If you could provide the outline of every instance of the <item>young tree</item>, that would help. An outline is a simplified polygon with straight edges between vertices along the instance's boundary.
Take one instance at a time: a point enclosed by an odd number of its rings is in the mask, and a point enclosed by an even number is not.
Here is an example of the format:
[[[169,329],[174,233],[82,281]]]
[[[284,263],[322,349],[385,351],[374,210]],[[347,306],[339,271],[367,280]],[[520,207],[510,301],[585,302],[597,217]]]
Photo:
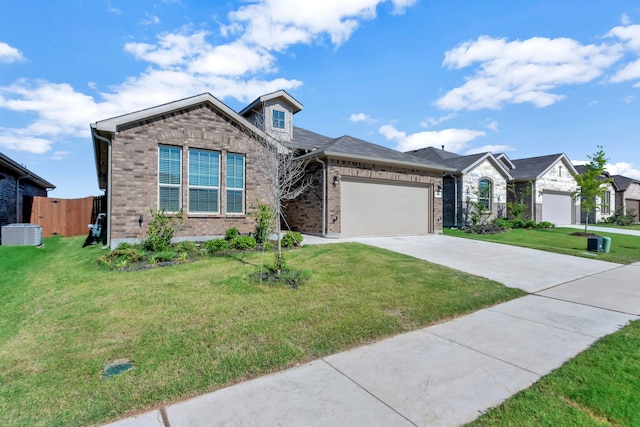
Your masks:
[[[265,131],[264,115],[260,114],[253,117],[252,122],[258,129],[263,130],[264,134],[259,134],[248,128],[242,129],[245,133],[257,140],[261,145],[255,153],[255,159],[264,177],[266,190],[265,199],[272,207],[273,216],[272,220],[277,237],[277,248],[275,268],[278,275],[281,273],[283,262],[281,238],[281,219],[287,202],[296,198],[309,188],[311,181],[306,172],[307,161],[298,159],[298,153],[291,143],[283,138],[271,135]]]
[[[586,212],[585,233],[587,233],[590,212],[594,210],[597,206],[597,199],[602,200],[605,196],[607,184],[612,182],[612,178],[604,178],[603,175],[607,161],[605,154],[601,146],[598,146],[598,151],[593,155],[587,157],[591,160],[585,166],[585,171],[574,176],[579,187],[573,195],[581,200],[581,210]]]

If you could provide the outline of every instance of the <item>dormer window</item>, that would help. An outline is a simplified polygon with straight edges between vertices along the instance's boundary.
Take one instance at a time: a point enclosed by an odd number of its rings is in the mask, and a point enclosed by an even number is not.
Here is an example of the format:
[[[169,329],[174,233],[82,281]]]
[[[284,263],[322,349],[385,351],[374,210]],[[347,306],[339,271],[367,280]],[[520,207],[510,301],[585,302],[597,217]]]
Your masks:
[[[275,110],[275,108],[272,112],[272,127],[278,129],[285,129],[285,112],[280,110]]]

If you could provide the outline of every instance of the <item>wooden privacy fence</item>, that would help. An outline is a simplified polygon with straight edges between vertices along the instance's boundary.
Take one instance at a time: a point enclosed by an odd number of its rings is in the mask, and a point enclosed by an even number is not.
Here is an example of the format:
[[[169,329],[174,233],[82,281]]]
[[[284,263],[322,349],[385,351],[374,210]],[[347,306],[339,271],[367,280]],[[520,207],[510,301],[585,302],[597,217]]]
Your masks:
[[[30,219],[29,223],[41,225],[43,229],[43,237],[47,237],[55,235],[60,235],[68,237],[72,236],[88,234],[88,225],[92,220],[92,214],[94,207],[94,197],[89,197],[77,199],[61,199],[36,196],[32,198]],[[24,204],[28,204],[27,199]]]

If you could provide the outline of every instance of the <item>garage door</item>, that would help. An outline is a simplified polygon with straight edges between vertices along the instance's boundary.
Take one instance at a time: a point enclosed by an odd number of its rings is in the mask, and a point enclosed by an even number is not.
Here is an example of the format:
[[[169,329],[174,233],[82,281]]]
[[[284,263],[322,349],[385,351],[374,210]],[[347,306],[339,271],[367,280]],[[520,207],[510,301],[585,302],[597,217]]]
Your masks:
[[[631,208],[634,212],[635,216],[635,220],[636,222],[640,222],[640,200],[626,199],[626,207],[627,211],[631,210]]]
[[[559,225],[572,224],[573,200],[571,194],[543,192],[542,219],[543,221],[547,221]]]
[[[343,178],[339,185],[341,185],[341,236],[371,236],[413,234],[426,234],[430,231],[431,217],[430,186],[422,185],[401,184],[394,182],[370,180],[366,181],[354,180]]]

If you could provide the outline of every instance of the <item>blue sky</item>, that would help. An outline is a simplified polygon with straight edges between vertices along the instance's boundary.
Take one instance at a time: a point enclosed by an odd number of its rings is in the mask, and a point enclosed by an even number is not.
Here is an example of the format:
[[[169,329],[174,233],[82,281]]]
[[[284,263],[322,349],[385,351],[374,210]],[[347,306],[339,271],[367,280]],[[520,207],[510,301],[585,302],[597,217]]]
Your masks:
[[[93,122],[208,91],[237,111],[261,94],[284,88],[305,106],[295,117],[295,125],[329,136],[349,135],[403,151],[432,145],[463,154],[484,151],[505,152],[513,159],[564,152],[574,161],[583,161],[601,145],[609,158],[609,172],[640,178],[640,1],[604,0],[523,1],[323,0],[194,1],[190,0],[61,0],[56,2],[33,0],[7,4],[0,16],[0,151],[58,186],[49,196],[66,198],[99,195],[88,125]]]

